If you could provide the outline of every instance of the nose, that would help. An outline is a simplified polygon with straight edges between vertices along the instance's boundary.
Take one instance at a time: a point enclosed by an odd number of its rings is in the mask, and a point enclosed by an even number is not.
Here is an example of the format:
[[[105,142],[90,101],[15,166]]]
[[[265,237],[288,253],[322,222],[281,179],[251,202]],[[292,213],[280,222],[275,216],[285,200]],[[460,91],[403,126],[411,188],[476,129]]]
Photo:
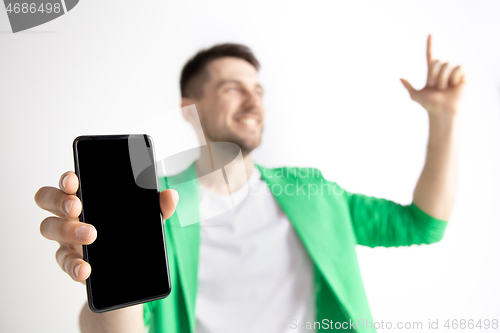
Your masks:
[[[255,92],[249,91],[247,91],[245,95],[244,106],[246,108],[253,108],[257,107],[260,103],[260,99],[259,95]]]

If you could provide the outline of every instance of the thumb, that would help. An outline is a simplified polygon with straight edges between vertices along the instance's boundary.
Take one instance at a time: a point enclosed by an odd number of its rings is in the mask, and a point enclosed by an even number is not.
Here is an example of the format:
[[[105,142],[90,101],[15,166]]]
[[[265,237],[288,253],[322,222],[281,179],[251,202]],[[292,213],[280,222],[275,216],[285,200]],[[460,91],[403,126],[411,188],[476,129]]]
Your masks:
[[[176,206],[179,200],[179,195],[177,191],[172,189],[167,189],[169,190],[165,190],[161,191],[160,196],[160,206],[162,213],[163,218],[164,220],[169,218],[174,214]]]
[[[402,83],[409,93],[411,98],[413,98],[413,96],[416,91],[407,80],[403,79],[400,79]]]

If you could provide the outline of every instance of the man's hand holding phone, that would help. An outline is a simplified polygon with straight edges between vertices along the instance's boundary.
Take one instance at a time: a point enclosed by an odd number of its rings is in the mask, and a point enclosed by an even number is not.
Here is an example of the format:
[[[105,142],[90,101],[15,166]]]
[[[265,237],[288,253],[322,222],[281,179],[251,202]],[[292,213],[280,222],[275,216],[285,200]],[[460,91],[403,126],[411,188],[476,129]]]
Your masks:
[[[97,230],[91,224],[83,223],[78,220],[82,208],[81,201],[76,195],[79,184],[77,176],[74,172],[70,171],[62,175],[59,182],[59,189],[52,187],[43,187],[38,190],[35,196],[35,201],[39,207],[55,215],[47,218],[42,221],[40,225],[40,232],[45,238],[59,242],[60,246],[56,253],[56,259],[61,268],[74,280],[80,282],[84,282],[91,275],[91,268],[89,264],[83,260],[82,245],[87,245],[91,244],[96,240],[97,234]],[[165,219],[169,218],[174,212],[179,199],[178,193],[174,190],[165,190],[160,193],[160,205],[163,217]]]

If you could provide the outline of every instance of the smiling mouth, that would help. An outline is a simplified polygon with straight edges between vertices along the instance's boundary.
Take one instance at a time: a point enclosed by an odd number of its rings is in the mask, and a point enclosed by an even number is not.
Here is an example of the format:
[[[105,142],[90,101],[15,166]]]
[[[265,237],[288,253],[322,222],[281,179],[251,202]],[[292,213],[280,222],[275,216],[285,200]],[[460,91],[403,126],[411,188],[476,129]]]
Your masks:
[[[258,122],[257,121],[255,118],[242,118],[238,120],[238,122],[246,125],[251,126],[257,125]]]

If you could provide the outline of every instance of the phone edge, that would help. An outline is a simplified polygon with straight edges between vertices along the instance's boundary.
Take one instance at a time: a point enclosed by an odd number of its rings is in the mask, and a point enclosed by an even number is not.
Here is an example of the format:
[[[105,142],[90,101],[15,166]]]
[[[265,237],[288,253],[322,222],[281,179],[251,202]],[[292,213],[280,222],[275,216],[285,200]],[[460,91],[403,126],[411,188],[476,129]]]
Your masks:
[[[153,297],[125,303],[114,306],[103,308],[97,308],[94,306],[91,286],[90,275],[86,280],[87,300],[87,304],[90,310],[95,313],[102,313],[140,304],[165,298],[169,296],[172,290],[170,271],[168,256],[168,250],[166,246],[164,223],[160,208],[160,221],[162,229],[162,234],[165,253],[165,258],[167,273],[168,290],[166,293]],[[142,136],[149,141],[152,154],[152,163],[154,164],[156,188],[158,196],[158,205],[160,192],[158,181],[158,176],[155,158],[154,142],[151,136],[147,134],[120,134],[118,135],[81,135],[75,138],[72,145],[73,150],[75,173],[78,178],[79,184],[76,195],[82,201],[82,210],[78,220],[84,223],[84,217],[83,202],[81,196],[80,176],[78,164],[78,155],[77,146],[80,141],[98,139],[111,139],[123,137],[128,137],[131,135],[135,135]],[[83,255],[83,260],[88,263],[88,258],[87,245],[82,245]]]

